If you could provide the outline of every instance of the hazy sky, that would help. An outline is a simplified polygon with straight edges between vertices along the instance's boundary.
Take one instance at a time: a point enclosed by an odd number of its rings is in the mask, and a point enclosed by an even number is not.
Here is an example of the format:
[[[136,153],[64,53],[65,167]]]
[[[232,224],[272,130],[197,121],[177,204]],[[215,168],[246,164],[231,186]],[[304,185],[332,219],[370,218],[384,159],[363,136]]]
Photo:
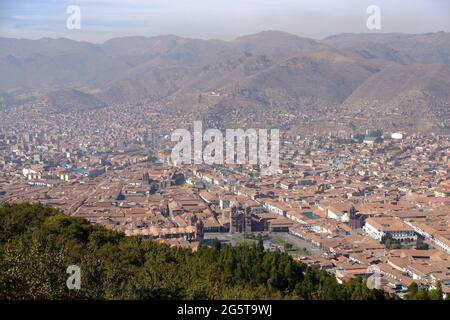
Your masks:
[[[382,32],[422,33],[440,31],[450,31],[450,0],[77,0],[0,0],[0,36],[22,38],[61,37],[99,42],[114,37],[130,35],[142,35],[151,36],[165,34],[175,34],[180,36],[200,38],[231,39],[242,35],[254,33],[264,30],[280,30],[307,37],[320,38],[333,34],[348,32],[370,32],[366,27],[368,5],[378,5],[382,11]],[[81,30],[66,29],[67,9],[68,5],[78,5],[81,10]]]

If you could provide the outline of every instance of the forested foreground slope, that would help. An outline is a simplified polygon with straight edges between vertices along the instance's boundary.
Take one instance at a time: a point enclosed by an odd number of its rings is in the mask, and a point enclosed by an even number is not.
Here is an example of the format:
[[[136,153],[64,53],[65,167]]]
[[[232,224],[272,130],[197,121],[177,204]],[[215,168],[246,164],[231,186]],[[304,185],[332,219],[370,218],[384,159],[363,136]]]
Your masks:
[[[278,252],[264,252],[260,246],[221,246],[216,242],[212,247],[200,246],[197,252],[175,248],[131,237],[91,224],[84,220],[69,217],[56,210],[36,205],[23,204],[0,206],[0,299],[7,299],[388,299],[392,298],[381,291],[369,290],[361,280],[355,279],[339,286],[334,277],[323,271],[295,262],[286,254]],[[69,265],[78,265],[81,269],[81,290],[68,290],[66,284],[69,275],[65,272]]]

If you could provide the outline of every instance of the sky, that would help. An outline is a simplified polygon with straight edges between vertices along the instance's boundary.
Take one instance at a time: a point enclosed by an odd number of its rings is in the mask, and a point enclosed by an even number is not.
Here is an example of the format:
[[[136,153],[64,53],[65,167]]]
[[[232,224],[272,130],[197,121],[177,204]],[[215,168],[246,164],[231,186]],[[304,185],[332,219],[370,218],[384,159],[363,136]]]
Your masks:
[[[134,35],[154,36],[172,34],[190,38],[230,40],[243,35],[256,33],[265,30],[279,30],[306,37],[321,39],[330,35],[342,33],[389,32],[422,33],[442,31],[450,32],[450,0],[445,0],[0,0],[0,37],[25,38],[62,37],[93,42],[102,42],[110,38]],[[381,31],[371,31],[367,29],[366,22],[369,16],[366,11],[370,5],[378,5],[381,10]],[[67,29],[66,21],[70,15],[66,12],[69,5],[78,5],[81,13],[80,29]]]

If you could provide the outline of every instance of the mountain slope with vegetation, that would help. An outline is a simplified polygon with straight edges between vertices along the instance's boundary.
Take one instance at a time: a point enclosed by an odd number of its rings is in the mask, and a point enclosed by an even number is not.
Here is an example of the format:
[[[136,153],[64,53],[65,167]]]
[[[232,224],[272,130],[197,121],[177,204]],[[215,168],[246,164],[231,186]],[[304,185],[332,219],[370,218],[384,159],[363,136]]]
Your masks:
[[[69,217],[53,209],[37,205],[21,204],[0,207],[0,299],[372,299],[389,299],[390,297],[381,291],[368,289],[361,280],[355,279],[339,285],[333,277],[325,272],[293,261],[287,254],[276,252],[265,252],[261,246],[222,246],[217,242],[211,247],[201,245],[197,252],[168,246],[123,235],[80,219]],[[66,270],[69,265],[78,265],[81,269],[81,290],[66,289],[67,274]]]

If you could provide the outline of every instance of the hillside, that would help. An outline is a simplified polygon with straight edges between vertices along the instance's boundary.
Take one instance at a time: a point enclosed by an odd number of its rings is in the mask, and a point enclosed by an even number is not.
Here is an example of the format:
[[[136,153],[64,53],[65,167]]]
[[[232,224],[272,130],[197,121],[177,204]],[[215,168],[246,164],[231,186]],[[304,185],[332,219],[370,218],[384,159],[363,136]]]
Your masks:
[[[415,63],[422,64],[443,64],[450,65],[450,34],[441,32],[417,35],[396,33],[392,34],[346,34],[331,36],[326,39],[322,42],[345,51],[354,53],[368,59],[380,59],[403,64],[411,64]]]
[[[122,235],[99,226],[90,225],[87,221],[66,216],[52,209],[35,205],[21,204],[0,207],[0,299],[288,299],[385,299],[390,298],[382,292],[368,289],[358,278],[339,286],[334,277],[324,272],[293,261],[288,255],[278,252],[265,252],[257,246],[221,246],[217,241],[211,248],[201,245],[196,253]],[[66,268],[70,265],[78,265],[82,271],[81,290],[69,291],[66,287]]]
[[[241,37],[232,41],[202,40],[185,38],[169,35],[154,37],[128,37],[111,39],[100,45],[63,39],[20,40],[0,38],[0,67],[4,71],[0,81],[0,101],[5,106],[44,100],[61,112],[93,108],[107,104],[130,104],[143,101],[167,105],[167,111],[175,108],[187,114],[196,113],[198,118],[209,119],[222,125],[230,119],[222,115],[224,106],[228,113],[236,114],[243,123],[266,123],[284,127],[286,122],[278,116],[285,113],[293,119],[289,126],[303,126],[302,119],[313,119],[324,117],[340,119],[344,115],[357,118],[363,108],[375,109],[372,113],[386,115],[385,111],[398,109],[403,119],[399,125],[406,130],[444,131],[450,128],[448,113],[449,100],[446,88],[450,82],[450,34],[442,32],[418,35],[400,34],[347,34],[332,36],[321,41],[304,38],[278,31],[266,31]],[[54,99],[55,91],[62,92],[67,101],[67,107],[59,108],[62,99]],[[210,96],[212,92],[216,93],[213,99],[205,99],[202,104],[196,102],[199,95]],[[426,113],[430,115],[425,123],[417,123],[417,115]],[[384,127],[385,120],[375,124]]]
[[[450,77],[450,67],[438,65],[398,65],[385,69],[369,78],[348,97],[342,105],[343,113],[374,118],[391,123],[391,128],[403,130],[412,127],[432,130],[433,125],[445,126],[445,120],[450,118]]]

